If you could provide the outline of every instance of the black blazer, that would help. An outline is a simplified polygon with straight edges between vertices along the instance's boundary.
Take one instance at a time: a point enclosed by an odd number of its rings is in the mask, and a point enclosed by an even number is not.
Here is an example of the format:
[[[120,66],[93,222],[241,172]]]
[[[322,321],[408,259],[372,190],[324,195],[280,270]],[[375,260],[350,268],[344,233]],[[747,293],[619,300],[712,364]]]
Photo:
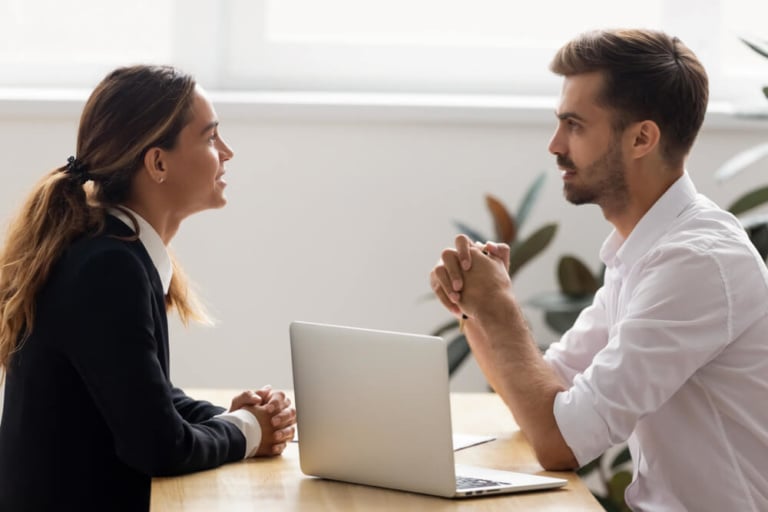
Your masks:
[[[162,285],[156,270],[141,242],[117,240],[114,235],[129,236],[133,232],[116,218],[109,216],[104,234],[75,242],[56,264],[44,288],[39,293],[33,330],[7,368],[3,417],[0,423],[0,511],[53,510],[148,510],[152,476],[181,474],[211,468],[244,457],[245,440],[238,428],[227,421],[211,418],[225,409],[191,399],[172,385],[169,377],[168,330]]]

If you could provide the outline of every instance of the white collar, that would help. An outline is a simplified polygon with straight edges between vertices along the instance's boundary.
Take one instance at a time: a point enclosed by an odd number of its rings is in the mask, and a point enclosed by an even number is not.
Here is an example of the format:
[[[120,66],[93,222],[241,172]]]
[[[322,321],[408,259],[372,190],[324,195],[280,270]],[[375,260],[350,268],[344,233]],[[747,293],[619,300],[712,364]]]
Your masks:
[[[159,275],[163,288],[164,295],[168,293],[173,273],[173,269],[169,255],[166,247],[156,230],[143,218],[137,213],[126,207],[121,205],[120,209],[116,208],[109,208],[108,213],[117,218],[133,230],[134,226],[130,218],[121,208],[131,213],[136,219],[139,229],[138,237],[147,252]]]
[[[626,240],[621,237],[617,231],[613,230],[602,246],[600,253],[600,258],[608,267],[621,266],[628,269],[643,255],[668,227],[669,223],[681,214],[697,196],[697,191],[687,171],[685,171],[682,176],[675,181],[645,214],[636,225]]]

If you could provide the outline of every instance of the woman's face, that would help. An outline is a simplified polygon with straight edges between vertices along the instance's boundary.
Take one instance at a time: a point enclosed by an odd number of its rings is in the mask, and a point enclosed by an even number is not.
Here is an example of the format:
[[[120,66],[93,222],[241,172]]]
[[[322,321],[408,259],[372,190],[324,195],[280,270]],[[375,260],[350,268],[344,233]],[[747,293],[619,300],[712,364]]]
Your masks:
[[[166,178],[164,184],[166,188],[169,205],[182,217],[207,209],[223,207],[226,203],[224,173],[224,163],[233,157],[233,152],[220,136],[217,117],[212,104],[202,89],[197,87],[195,91],[191,112],[191,119],[180,132],[174,148],[165,152],[162,160]]]

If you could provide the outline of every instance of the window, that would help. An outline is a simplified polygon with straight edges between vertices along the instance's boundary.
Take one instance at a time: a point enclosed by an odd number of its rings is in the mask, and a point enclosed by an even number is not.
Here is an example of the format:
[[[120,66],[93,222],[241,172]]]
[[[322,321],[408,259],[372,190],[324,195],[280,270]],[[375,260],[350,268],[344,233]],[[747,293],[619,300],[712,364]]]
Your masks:
[[[506,0],[392,0],[385,1],[326,0],[322,2],[283,0],[256,2],[242,0],[234,3],[242,14],[232,18],[231,49],[225,69],[235,82],[270,88],[312,88],[325,90],[392,91],[474,93],[556,93],[559,80],[548,72],[547,65],[554,51],[565,41],[578,32],[575,28],[613,23],[623,24],[642,23],[650,26],[659,19],[658,8],[661,0],[651,0],[640,16],[613,2],[601,0],[566,2],[559,0],[538,0],[521,10],[520,3]],[[253,30],[252,20],[259,20],[263,30]]]
[[[3,70],[0,76],[0,86],[63,87],[91,87],[116,65],[134,62],[168,62],[174,59],[173,39],[168,35],[174,32],[173,0],[136,0],[129,2],[86,0],[2,0],[0,4],[0,64]]]
[[[525,5],[505,0],[137,0],[128,3],[112,0],[0,0],[0,86],[77,86],[89,88],[113,66],[136,62],[170,62],[194,73],[209,89],[244,90],[386,92],[557,95],[560,81],[546,69],[555,48],[584,29],[612,26],[643,26],[663,29],[680,36],[703,60],[710,74],[713,99],[738,98],[738,102],[761,101],[760,86],[768,83],[768,63],[737,40],[741,34],[768,39],[768,3],[763,0],[651,0],[630,6],[609,0],[536,0]]]

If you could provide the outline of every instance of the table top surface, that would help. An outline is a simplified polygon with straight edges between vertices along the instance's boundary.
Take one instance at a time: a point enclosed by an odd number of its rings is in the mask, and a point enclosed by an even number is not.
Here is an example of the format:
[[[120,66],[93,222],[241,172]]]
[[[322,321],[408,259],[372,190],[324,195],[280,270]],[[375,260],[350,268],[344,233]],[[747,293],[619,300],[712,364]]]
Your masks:
[[[500,398],[492,393],[453,393],[451,397],[453,432],[465,434],[493,435],[497,440],[455,452],[455,463],[565,478],[569,483],[561,489],[460,499],[450,499],[326,480],[306,476],[300,471],[298,443],[290,443],[281,457],[255,458],[225,465],[215,469],[178,477],[154,478],[152,484],[151,512],[196,511],[300,511],[395,510],[400,512],[410,510],[459,511],[476,510],[499,511],[599,511],[603,510],[575,472],[545,472],[538,463],[529,445]],[[208,400],[219,405],[227,405],[239,390],[188,389],[187,393],[194,398]]]

